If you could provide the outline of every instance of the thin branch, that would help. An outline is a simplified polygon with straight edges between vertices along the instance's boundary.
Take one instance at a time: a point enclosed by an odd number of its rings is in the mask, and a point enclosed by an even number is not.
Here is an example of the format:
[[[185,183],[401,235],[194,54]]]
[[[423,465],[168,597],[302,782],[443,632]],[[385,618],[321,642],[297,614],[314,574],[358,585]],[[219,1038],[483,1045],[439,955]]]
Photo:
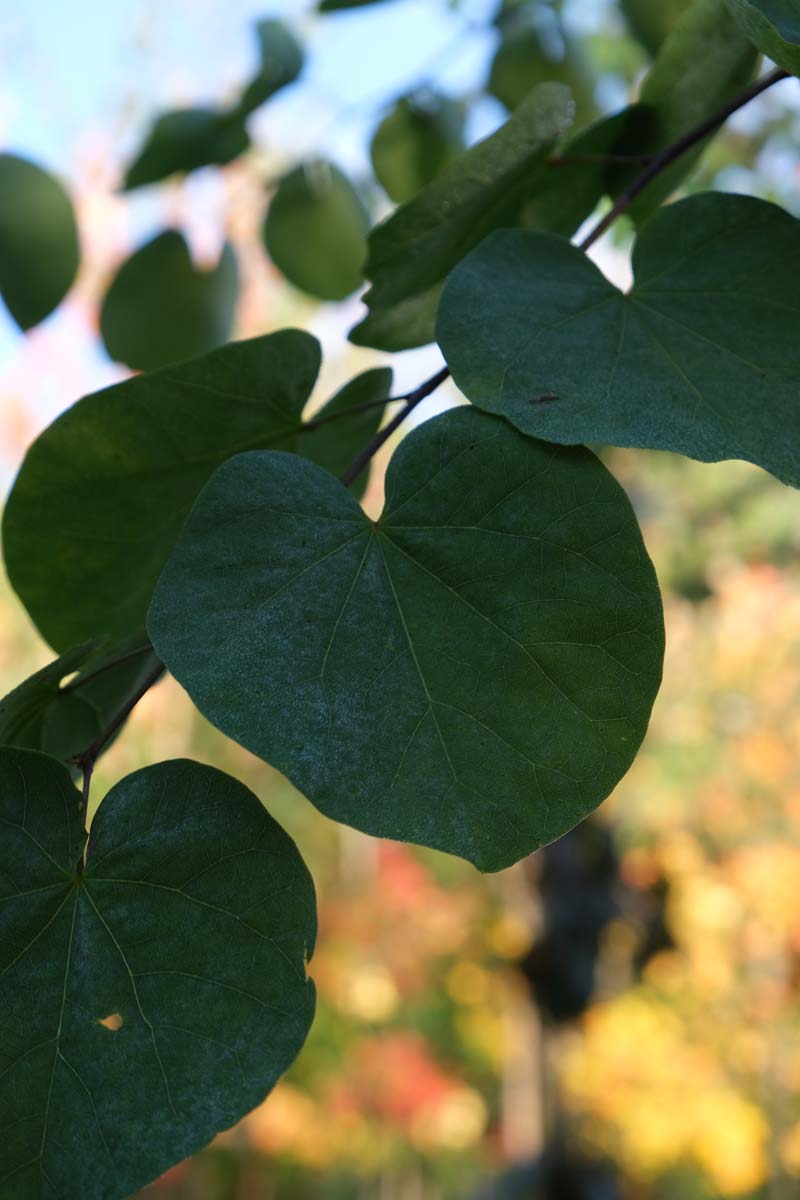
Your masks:
[[[778,82],[790,77],[790,73],[780,68],[775,68],[727,104],[655,156],[647,167],[631,183],[622,193],[609,211],[580,243],[579,248],[585,251],[593,245],[606,231],[630,206],[635,199],[657,176],[689,150],[722,126],[731,115]]]
[[[331,422],[379,407],[384,407],[392,401],[387,396],[377,400],[367,401],[330,413],[325,413],[302,424],[299,429],[300,434],[311,432]]]
[[[340,478],[342,483],[347,487],[351,485],[374,456],[388,439],[403,422],[419,403],[435,391],[450,375],[450,370],[446,366],[413,391],[401,396],[392,398],[390,402],[405,401],[403,408],[394,416],[390,422],[375,435]]]

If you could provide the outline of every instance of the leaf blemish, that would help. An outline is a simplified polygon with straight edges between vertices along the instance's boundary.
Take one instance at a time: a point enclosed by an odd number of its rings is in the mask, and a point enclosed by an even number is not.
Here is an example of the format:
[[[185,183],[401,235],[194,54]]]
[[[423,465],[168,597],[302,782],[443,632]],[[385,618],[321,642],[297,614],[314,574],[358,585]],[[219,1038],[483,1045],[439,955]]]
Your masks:
[[[99,1024],[110,1031],[115,1032],[121,1028],[124,1022],[122,1017],[118,1012],[114,1012],[103,1018],[98,1018],[98,1024]]]

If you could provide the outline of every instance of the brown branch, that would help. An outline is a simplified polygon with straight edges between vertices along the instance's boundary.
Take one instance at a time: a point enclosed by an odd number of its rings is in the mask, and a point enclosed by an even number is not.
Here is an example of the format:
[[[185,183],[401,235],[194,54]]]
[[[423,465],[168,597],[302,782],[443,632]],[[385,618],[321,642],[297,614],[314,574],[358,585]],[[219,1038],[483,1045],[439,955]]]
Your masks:
[[[722,126],[729,117],[759,95],[780,81],[790,77],[790,73],[780,68],[775,68],[708,118],[654,156],[650,163],[619,196],[609,211],[579,244],[579,248],[585,251],[592,246],[629,207],[635,199],[656,177],[685,153]]]
[[[386,403],[405,401],[403,408],[375,435],[340,478],[342,483],[347,487],[351,485],[374,456],[388,439],[403,422],[419,403],[435,391],[450,375],[449,367],[444,367],[412,392],[391,399]]]

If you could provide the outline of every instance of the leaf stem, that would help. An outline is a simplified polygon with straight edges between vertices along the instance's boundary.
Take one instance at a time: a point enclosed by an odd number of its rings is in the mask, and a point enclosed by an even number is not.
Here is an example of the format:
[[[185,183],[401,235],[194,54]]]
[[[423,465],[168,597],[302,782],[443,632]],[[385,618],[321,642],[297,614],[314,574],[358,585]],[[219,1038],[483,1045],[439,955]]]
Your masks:
[[[114,659],[101,665],[94,669],[83,674],[79,673],[74,679],[59,689],[61,693],[67,693],[83,685],[119,665],[134,658],[144,655],[154,649],[149,641],[144,645],[125,653]]]
[[[790,73],[780,68],[775,68],[713,114],[653,157],[651,161],[620,195],[611,208],[579,244],[579,248],[586,252],[629,207],[638,195],[663,171],[688,151],[721,126],[730,116],[775,84],[790,77]]]
[[[105,747],[146,693],[160,680],[166,669],[163,663],[159,662],[147,676],[140,686],[117,712],[106,727],[90,746],[80,754],[70,758],[69,762],[80,767],[83,775],[83,804],[85,813],[88,803],[91,780],[96,762]]]
[[[305,433],[311,432],[331,422],[379,407],[384,407],[391,402],[387,396],[376,400],[362,402],[334,412],[321,415],[303,423],[298,432]]]
[[[450,370],[446,366],[411,392],[391,399],[385,403],[404,401],[402,409],[375,435],[340,478],[345,487],[349,487],[383,445],[420,402],[434,392],[450,375]]]

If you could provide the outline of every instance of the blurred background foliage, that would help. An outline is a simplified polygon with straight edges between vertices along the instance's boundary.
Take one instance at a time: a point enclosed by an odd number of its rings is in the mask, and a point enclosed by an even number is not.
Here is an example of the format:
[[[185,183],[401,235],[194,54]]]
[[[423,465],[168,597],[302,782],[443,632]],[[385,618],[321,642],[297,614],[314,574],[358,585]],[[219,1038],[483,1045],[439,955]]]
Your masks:
[[[487,878],[445,855],[372,840],[326,820],[273,771],[206,725],[171,679],[149,694],[98,768],[95,795],[144,762],[184,755],[221,766],[252,787],[299,844],[318,884],[321,934],[312,969],[320,993],[317,1020],[300,1058],[266,1103],[208,1149],[145,1190],[151,1200],[316,1200],[789,1200],[800,1192],[800,533],[796,496],[756,468],[736,463],[705,466],[671,456],[614,451],[605,457],[635,502],[665,593],[668,641],[665,682],[644,753],[597,818],[512,870]],[[87,2],[80,52],[56,0],[0,15],[2,143],[59,175],[75,207],[82,251],[77,281],[47,321],[25,296],[6,299],[26,338],[7,316],[0,325],[0,471],[8,482],[32,436],[80,394],[211,344],[295,324],[314,330],[328,353],[318,396],[386,357],[345,341],[359,317],[360,252],[368,226],[431,179],[466,145],[494,130],[537,82],[557,79],[573,88],[580,128],[634,100],[649,64],[688,0],[436,2],[327,0],[319,13],[290,2],[261,7],[244,0],[157,4],[126,0],[109,13]],[[762,97],[713,142],[685,187],[745,191],[776,200],[797,214],[797,106],[783,93]],[[5,584],[0,595],[0,684],[5,692],[50,658]],[[420,348],[395,359],[399,391],[418,382],[440,363],[435,349]],[[597,254],[605,271],[624,282],[629,231],[623,223]],[[382,501],[381,460],[363,502],[374,513]],[[66,290],[76,263],[59,261],[53,296]],[[59,191],[45,200],[72,237]],[[292,228],[300,213],[315,231],[313,245]],[[245,58],[247,24],[258,19],[257,36]],[[3,226],[0,158],[0,240],[18,236]]]

